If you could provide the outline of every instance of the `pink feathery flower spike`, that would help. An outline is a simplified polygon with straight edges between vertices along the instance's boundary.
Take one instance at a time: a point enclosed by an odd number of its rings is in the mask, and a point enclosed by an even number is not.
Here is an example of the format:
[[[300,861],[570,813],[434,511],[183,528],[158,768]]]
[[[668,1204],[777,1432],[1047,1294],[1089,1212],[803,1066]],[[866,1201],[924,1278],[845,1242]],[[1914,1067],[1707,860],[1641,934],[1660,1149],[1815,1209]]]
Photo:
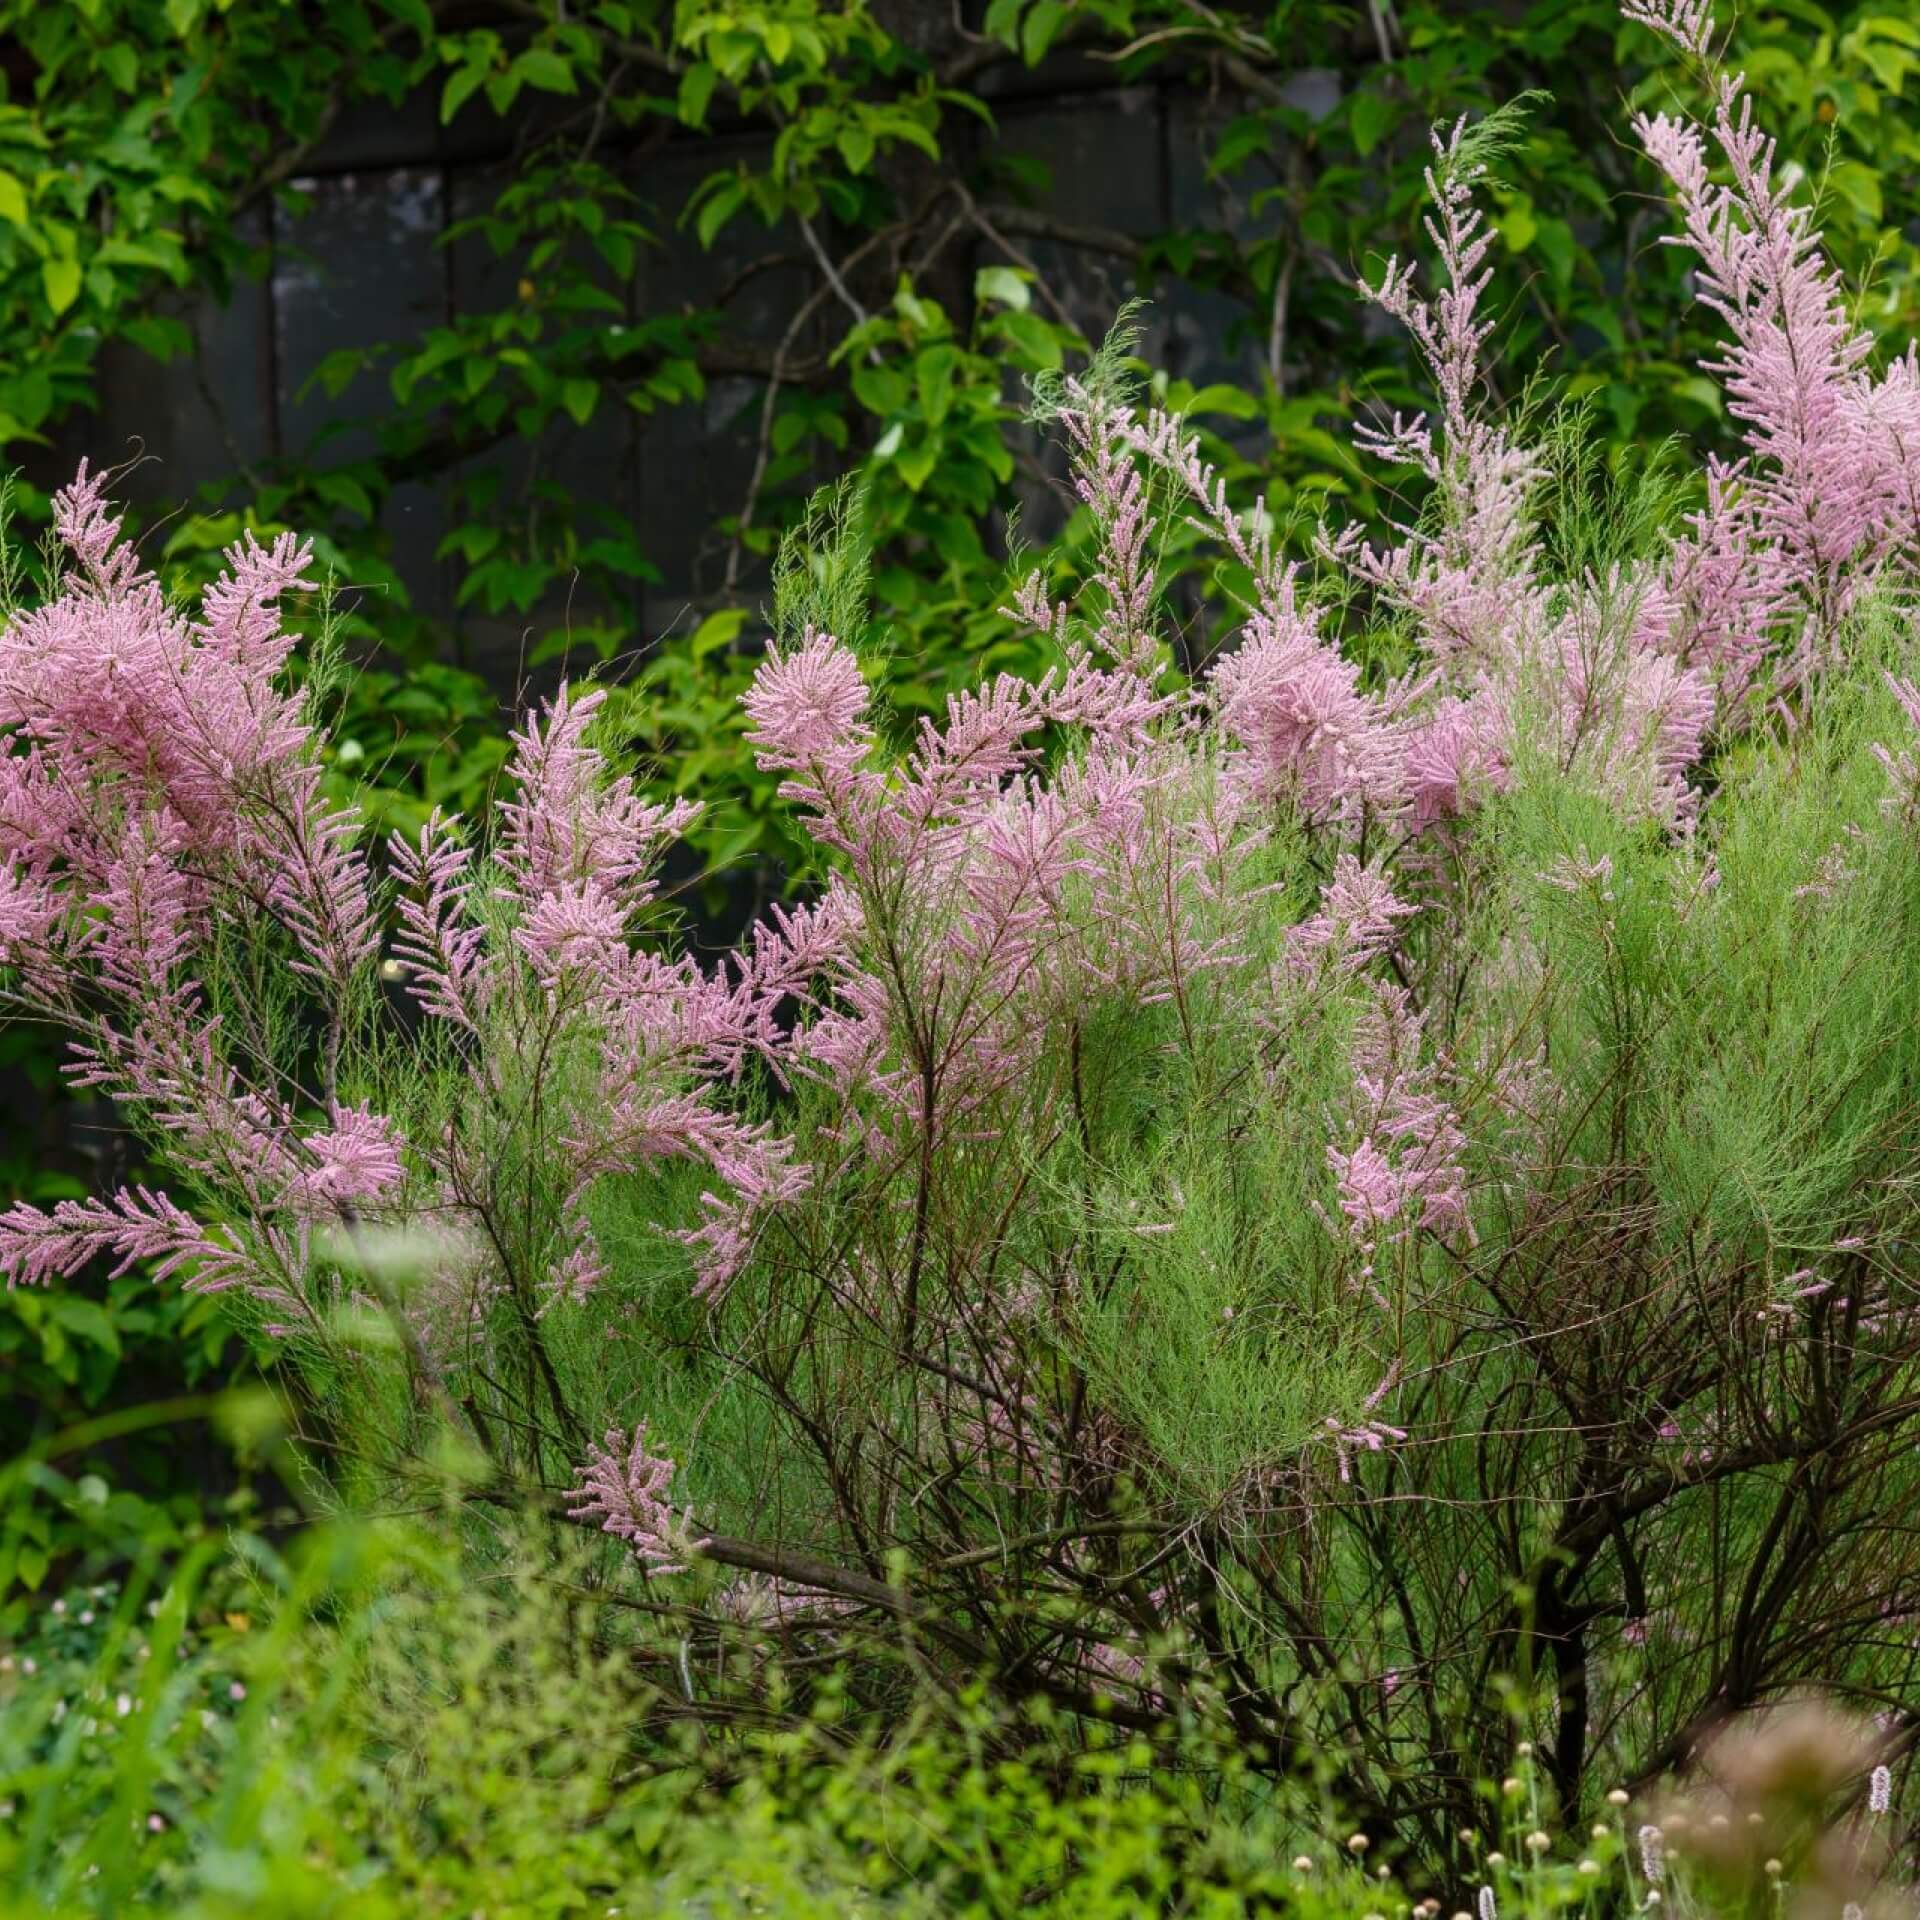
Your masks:
[[[648,1453],[645,1421],[640,1422],[628,1440],[617,1427],[608,1430],[603,1444],[592,1446],[581,1470],[582,1483],[565,1497],[580,1504],[568,1508],[570,1518],[600,1522],[601,1530],[625,1541],[651,1573],[683,1573],[703,1542],[694,1528],[691,1509],[674,1506],[666,1497],[677,1469],[672,1459]]]

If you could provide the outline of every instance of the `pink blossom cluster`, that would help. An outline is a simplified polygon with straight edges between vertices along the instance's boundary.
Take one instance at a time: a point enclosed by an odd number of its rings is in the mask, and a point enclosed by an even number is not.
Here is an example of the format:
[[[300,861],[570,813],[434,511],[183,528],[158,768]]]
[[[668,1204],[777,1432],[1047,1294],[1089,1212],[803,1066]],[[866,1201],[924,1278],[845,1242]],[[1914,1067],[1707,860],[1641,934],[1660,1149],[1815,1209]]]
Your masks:
[[[22,1202],[0,1216],[0,1267],[12,1282],[71,1275],[96,1257],[148,1261],[200,1291],[239,1289],[266,1308],[276,1331],[319,1333],[341,1283],[326,1278],[327,1248],[415,1218],[473,1227],[461,1244],[500,1245],[484,1125],[408,1140],[397,1117],[349,1094],[384,920],[393,920],[392,954],[429,1022],[448,1034],[474,1085],[462,1115],[493,1111],[566,1034],[587,1041],[598,1066],[587,1089],[550,1104],[546,1170],[563,1188],[542,1221],[553,1297],[578,1301],[604,1277],[583,1197],[598,1175],[668,1158],[696,1159],[713,1173],[697,1223],[679,1229],[703,1289],[721,1288],[748,1254],[761,1218],[807,1183],[789,1144],[726,1097],[750,1058],[774,1059],[784,1045],[774,1010],[815,978],[849,931],[836,902],[773,915],[736,959],[710,972],[643,939],[657,858],[694,810],[645,800],[584,738],[604,695],[566,691],[514,736],[511,796],[485,849],[436,814],[416,837],[395,835],[382,876],[350,810],[325,799],[323,742],[284,673],[295,638],[279,617],[282,598],[309,583],[307,549],[242,539],[194,616],[173,608],[127,544],[86,469],[55,501],[55,527],[73,562],[54,596],[0,633],[0,959],[12,1003],[72,1033],[71,1079],[110,1095],[154,1135],[177,1178],[208,1200],[219,1225],[146,1188],[47,1210]],[[244,994],[214,991],[240,954],[285,967],[312,1011],[312,1042],[289,1041]],[[475,1301],[512,1277],[463,1260]]]
[[[832,1623],[859,1609],[861,1603],[844,1595],[807,1587],[781,1577],[750,1574],[730,1582],[715,1594],[713,1604],[717,1613],[743,1627],[786,1631]]]
[[[585,736],[606,695],[565,689],[513,737],[513,799],[504,805],[490,888],[476,892],[475,849],[436,815],[413,840],[396,835],[389,856],[398,887],[396,952],[424,1009],[486,1041],[476,1070],[496,1080],[563,1029],[589,1034],[598,1064],[594,1092],[549,1144],[567,1183],[555,1224],[565,1245],[550,1282],[564,1298],[583,1298],[603,1277],[583,1199],[595,1179],[667,1157],[701,1161],[720,1184],[702,1197],[703,1223],[678,1232],[694,1252],[699,1288],[718,1292],[737,1271],[767,1210],[805,1189],[787,1141],[730,1108],[717,1092],[752,1056],[775,1061],[783,1046],[774,1011],[790,993],[803,992],[847,932],[834,904],[777,916],[757,929],[750,948],[713,973],[642,938],[659,857],[695,815],[694,806],[646,802],[629,775],[613,775]],[[491,907],[506,902],[512,931],[505,943],[489,938]]]
[[[1162,731],[1177,707],[1121,632],[1070,645],[1066,665],[1034,682],[1003,675],[977,692],[951,696],[944,725],[924,719],[903,758],[880,751],[857,657],[837,637],[810,630],[791,649],[772,651],[744,699],[759,766],[783,775],[781,794],[803,807],[817,836],[846,854],[846,875],[829,889],[818,911],[845,927],[873,930],[829,960],[832,999],[794,1035],[784,1065],[840,1093],[868,1151],[886,1158],[935,1133],[971,1124],[1030,1067],[1057,1024],[1094,995],[1150,1005],[1227,960],[1231,941],[1199,930],[1193,900],[1225,879],[1217,870],[1228,829],[1215,810],[1194,806],[1194,758]],[[1042,768],[1045,735],[1063,727],[1079,735],[1083,751],[1057,766]],[[1052,623],[1054,612],[1030,600],[1025,616]]]
[[[1353,1050],[1357,1138],[1349,1150],[1331,1146],[1327,1157],[1337,1178],[1339,1206],[1370,1257],[1384,1232],[1417,1227],[1440,1234],[1471,1234],[1464,1183],[1465,1133],[1445,1091],[1443,1065],[1422,1058],[1422,1022],[1403,987],[1380,984],[1358,1024]]]
[[[290,970],[323,999],[340,999],[375,952],[379,923],[350,810],[329,804],[298,696],[280,685],[292,639],[278,620],[279,598],[306,582],[310,553],[285,535],[265,549],[248,537],[228,552],[229,569],[192,618],[172,607],[120,537],[98,479],[85,470],[54,501],[54,526],[73,563],[61,593],[12,621],[0,643],[0,948],[14,1004],[74,1035],[69,1078],[143,1112],[190,1185],[239,1194],[247,1222],[211,1231],[171,1201],[142,1189],[47,1211],[22,1203],[0,1216],[0,1266],[12,1280],[71,1274],[95,1256],[154,1260],[204,1291],[242,1287],[288,1321],[311,1310],[300,1283],[315,1222],[349,1220],[402,1182],[401,1144],[389,1119],[339,1097],[328,1052],[307,1098],[238,1064],[267,1045],[208,1000],[206,966],[240,933],[282,951]]]
[[[1756,123],[1740,76],[1719,74],[1711,130],[1669,114],[1636,115],[1634,130],[1672,185],[1683,217],[1684,240],[1698,260],[1700,299],[1725,321],[1731,338],[1724,356],[1709,368],[1724,384],[1729,413],[1743,423],[1749,453],[1738,467],[1716,473],[1716,489],[1680,559],[1699,587],[1717,566],[1737,591],[1708,593],[1667,627],[1671,649],[1735,668],[1749,668],[1775,618],[1791,615],[1799,627],[1794,663],[1801,671],[1824,664],[1838,621],[1889,558],[1911,554],[1920,526],[1915,458],[1920,452],[1920,374],[1911,351],[1876,377],[1868,367],[1872,339],[1853,321],[1840,277],[1824,256],[1811,211],[1775,166],[1775,142]],[[1683,24],[1646,20],[1698,53],[1705,43]]]
[[[644,1420],[627,1437],[617,1428],[609,1430],[603,1443],[590,1448],[582,1473],[581,1485],[568,1493],[570,1517],[598,1524],[600,1530],[621,1539],[650,1571],[663,1574],[682,1572],[701,1544],[690,1507],[675,1506],[668,1498],[676,1468],[672,1459],[649,1452]]]

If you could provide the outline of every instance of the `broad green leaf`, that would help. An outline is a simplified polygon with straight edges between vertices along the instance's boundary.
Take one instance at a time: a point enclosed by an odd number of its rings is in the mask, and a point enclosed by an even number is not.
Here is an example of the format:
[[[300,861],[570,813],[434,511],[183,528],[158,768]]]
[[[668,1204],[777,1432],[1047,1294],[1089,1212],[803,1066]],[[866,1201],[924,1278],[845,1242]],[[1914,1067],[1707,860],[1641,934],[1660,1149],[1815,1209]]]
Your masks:
[[[760,51],[760,42],[750,34],[739,32],[715,32],[706,41],[706,53],[722,74],[732,81],[739,81],[747,75]]]
[[[458,68],[449,76],[441,95],[440,116],[442,124],[449,123],[460,107],[487,80],[487,70],[483,65],[472,63]]]
[[[1057,331],[1038,315],[1028,312],[1004,311],[993,317],[993,331],[1008,340],[1032,367],[1058,369],[1063,363],[1062,347]]]
[[[1068,17],[1068,8],[1064,0],[1037,0],[1021,29],[1021,53],[1028,67],[1037,66],[1045,57]]]
[[[1258,400],[1244,388],[1223,384],[1211,384],[1194,391],[1182,412],[1220,414],[1234,419],[1247,420],[1257,418],[1261,410]]]
[[[1369,155],[1396,123],[1399,117],[1399,106],[1378,92],[1368,88],[1355,94],[1350,114],[1350,127],[1356,151],[1363,157]]]
[[[1718,384],[1701,374],[1690,374],[1675,383],[1674,391],[1696,403],[1716,418],[1723,417],[1724,397]]]
[[[101,49],[99,58],[102,69],[120,92],[130,94],[135,91],[138,80],[138,60],[132,47],[123,42],[115,42]]]
[[[546,48],[530,48],[515,60],[511,71],[520,83],[538,90],[571,95],[577,90],[577,79],[572,65],[556,52]]]
[[[28,369],[2,389],[8,411],[16,415],[28,428],[36,428],[45,423],[54,406],[54,392],[52,380],[45,367],[36,365]]]
[[[1536,245],[1538,253],[1547,261],[1557,286],[1564,292],[1571,284],[1576,252],[1576,243],[1572,228],[1565,220],[1552,217],[1539,218]]]
[[[426,0],[379,0],[380,6],[393,17],[412,27],[424,42],[432,39],[435,30],[433,16]]]
[[[155,360],[165,364],[191,349],[192,337],[188,327],[171,316],[137,316],[122,323],[120,329],[122,336]]]
[[[871,130],[862,122],[853,120],[835,134],[835,146],[851,172],[862,173],[873,158],[875,143]]]
[[[710,63],[700,62],[688,68],[681,78],[678,94],[677,113],[682,122],[691,127],[703,126],[710,99],[718,79],[717,71]]]
[[[929,159],[939,162],[942,157],[938,142],[933,132],[920,120],[907,114],[893,113],[885,116],[884,131],[893,138],[904,141],[926,154]]]
[[[732,645],[746,624],[747,614],[746,609],[728,608],[709,613],[690,637],[688,644],[697,657]]]
[[[905,405],[908,395],[907,383],[896,369],[864,363],[855,368],[851,380],[854,396],[868,411],[881,416],[892,415]]]
[[[10,173],[0,172],[0,218],[18,227],[26,227],[28,220],[28,201],[20,181]]]
[[[1275,143],[1274,129],[1263,117],[1248,114],[1233,122],[1220,138],[1207,162],[1209,177],[1227,176],[1255,155],[1271,153]]]
[[[350,474],[342,472],[317,475],[314,482],[314,495],[328,505],[340,508],[370,520],[374,514],[374,504],[365,486]]]
[[[1019,21],[1026,0],[991,0],[983,26],[986,36],[998,39],[1012,51],[1017,50]]]
[[[721,229],[745,200],[747,189],[743,180],[736,176],[723,180],[702,204],[695,223],[696,233],[703,248],[710,248]]]
[[[1866,220],[1877,225],[1884,219],[1884,205],[1880,174],[1873,169],[1858,162],[1843,162],[1830,169],[1828,177],[1831,186]]]
[[[53,256],[42,262],[42,281],[46,299],[56,318],[65,313],[74,303],[80,291],[82,276],[78,261],[62,256]]]
[[[919,492],[933,472],[937,458],[937,449],[933,444],[924,442],[900,452],[894,466],[912,492]]]
[[[1024,313],[1031,305],[1031,291],[1025,279],[1014,269],[1001,265],[981,268],[975,275],[974,292],[977,304],[996,303]]]
[[[121,1351],[121,1341],[112,1315],[100,1303],[82,1295],[56,1290],[47,1296],[50,1311],[69,1333],[106,1352],[117,1356]]]
[[[1498,224],[1509,250],[1515,253],[1525,252],[1532,244],[1538,232],[1538,223],[1530,198],[1518,196],[1499,219]]]
[[[937,345],[919,356],[915,369],[916,386],[923,416],[930,425],[937,425],[947,417],[960,356],[950,345]]]

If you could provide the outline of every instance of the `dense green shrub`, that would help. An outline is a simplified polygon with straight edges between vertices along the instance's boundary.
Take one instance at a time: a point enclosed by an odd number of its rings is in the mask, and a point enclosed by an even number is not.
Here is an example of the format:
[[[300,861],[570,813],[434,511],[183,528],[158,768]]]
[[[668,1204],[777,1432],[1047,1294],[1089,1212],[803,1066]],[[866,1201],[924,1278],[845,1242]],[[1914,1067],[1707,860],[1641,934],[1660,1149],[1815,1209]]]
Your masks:
[[[1638,1816],[1613,1805],[1593,1828],[1564,1831],[1524,1747],[1508,1780],[1480,1782],[1481,1822],[1436,1877],[1411,1869],[1390,1843],[1361,1851],[1310,1782],[1277,1789],[1195,1728],[1172,1750],[1118,1733],[1080,1746],[1043,1712],[1009,1718],[973,1696],[922,1699],[884,1734],[859,1721],[831,1677],[800,1665],[775,1691],[799,1706],[782,1729],[723,1714],[685,1715],[671,1621],[631,1623],[610,1594],[542,1551],[509,1555],[484,1589],[427,1533],[341,1522],[311,1531],[285,1552],[243,1533],[234,1560],[144,1561],[128,1583],[74,1587],[49,1600],[0,1661],[0,1906],[9,1917],[155,1913],[177,1920],[239,1920],[239,1916],[593,1915],[942,1916],[1284,1915],[1320,1920],[1425,1914],[1488,1897],[1517,1920],[1637,1906],[1646,1890]],[[1676,1807],[1667,1817],[1666,1911],[1721,1919],[1748,1909],[1707,1838],[1690,1844]],[[1759,1912],[1828,1890],[1784,1806],[1768,1806]]]

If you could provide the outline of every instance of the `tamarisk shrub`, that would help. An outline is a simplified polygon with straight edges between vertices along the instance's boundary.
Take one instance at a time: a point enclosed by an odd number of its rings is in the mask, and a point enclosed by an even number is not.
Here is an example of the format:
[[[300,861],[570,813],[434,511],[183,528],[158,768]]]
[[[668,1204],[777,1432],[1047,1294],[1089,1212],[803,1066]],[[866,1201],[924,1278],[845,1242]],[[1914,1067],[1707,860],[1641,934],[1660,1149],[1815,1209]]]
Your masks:
[[[1425,477],[1429,508],[1384,550],[1328,528],[1300,561],[1235,512],[1178,420],[1136,406],[1115,347],[1043,392],[1096,543],[1078,591],[1036,572],[1007,611],[1052,644],[1049,672],[989,680],[904,734],[876,707],[834,607],[860,568],[843,543],[785,571],[745,713],[752,747],[832,860],[832,878],[710,967],[672,946],[653,875],[690,809],[655,804],[601,752],[599,693],[566,690],[515,734],[510,796],[489,824],[441,820],[377,853],[321,794],[318,722],[289,684],[279,601],[307,579],[303,550],[245,545],[191,618],[162,602],[85,473],[57,502],[71,572],[0,638],[0,947],[14,1004],[75,1034],[74,1075],[117,1100],[173,1183],[0,1216],[0,1267],[42,1283],[104,1256],[231,1297],[278,1353],[309,1439],[365,1495],[399,1494],[451,1431],[486,1494],[538,1488],[691,1626],[687,1642],[807,1635],[854,1657],[886,1622],[915,1660],[1147,1731],[1216,1720],[1272,1766],[1322,1766],[1361,1813],[1439,1860],[1523,1715],[1563,1798],[1680,1763],[1712,1718],[1818,1679],[1892,1715],[1889,1752],[1912,1742],[1920,1419],[1920,1037],[1920,753],[1908,593],[1917,534],[1911,355],[1880,373],[1695,4],[1628,7],[1702,69],[1713,118],[1640,117],[1731,343],[1720,367],[1748,452],[1703,472],[1598,473],[1569,413],[1533,431],[1487,406],[1483,183],[1514,116],[1437,133],[1430,179],[1435,275],[1395,260],[1371,293],[1425,353],[1440,411],[1369,434],[1371,451]],[[1246,589],[1239,642],[1191,684],[1172,675],[1156,619],[1156,545],[1176,521],[1197,525]],[[689,1695],[724,1669],[682,1653]]]

